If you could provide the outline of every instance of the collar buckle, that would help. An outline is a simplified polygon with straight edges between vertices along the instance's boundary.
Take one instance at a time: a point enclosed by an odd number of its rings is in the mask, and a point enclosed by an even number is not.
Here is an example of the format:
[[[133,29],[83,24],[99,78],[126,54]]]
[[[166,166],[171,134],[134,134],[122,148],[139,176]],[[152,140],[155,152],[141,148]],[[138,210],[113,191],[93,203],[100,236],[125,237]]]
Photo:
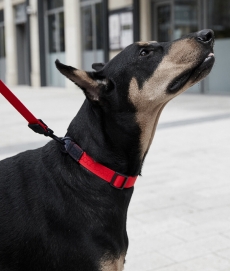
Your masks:
[[[123,190],[125,187],[128,181],[128,179],[129,177],[125,175],[115,172],[110,182],[110,185],[115,188],[121,190]],[[121,181],[119,181],[119,184],[121,183],[121,187],[120,185],[119,186],[115,185],[116,180],[117,182],[117,176],[118,178],[120,177],[125,179],[121,182]]]

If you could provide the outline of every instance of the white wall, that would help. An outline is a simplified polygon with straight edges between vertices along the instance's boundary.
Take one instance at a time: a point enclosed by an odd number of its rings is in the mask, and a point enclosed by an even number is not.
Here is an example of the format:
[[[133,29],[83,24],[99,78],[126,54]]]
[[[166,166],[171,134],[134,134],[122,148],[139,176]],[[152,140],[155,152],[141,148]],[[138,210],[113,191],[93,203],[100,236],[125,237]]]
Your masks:
[[[143,41],[147,41],[151,40],[151,5],[150,1],[142,0],[140,2],[140,40]]]
[[[80,21],[81,16],[80,11],[80,1],[78,0],[64,0],[65,25],[65,57],[66,65],[68,65],[81,69],[82,65],[81,60],[81,25]],[[70,80],[66,79],[66,86],[68,87],[75,86]]]
[[[14,12],[11,0],[4,0],[4,20],[5,30],[5,34],[6,62],[6,83],[10,85],[16,85],[17,83],[17,67],[16,40],[15,30],[14,17]]]
[[[30,0],[31,13],[30,18],[30,35],[31,55],[31,85],[36,87],[39,86],[40,86],[40,62],[39,41],[39,37],[38,32],[39,34],[38,26],[37,7],[37,1],[39,0]]]
[[[109,0],[108,4],[109,8],[109,10],[114,9],[118,9],[123,8],[129,6],[131,6],[133,2],[132,0]],[[146,1],[148,0],[144,0]]]

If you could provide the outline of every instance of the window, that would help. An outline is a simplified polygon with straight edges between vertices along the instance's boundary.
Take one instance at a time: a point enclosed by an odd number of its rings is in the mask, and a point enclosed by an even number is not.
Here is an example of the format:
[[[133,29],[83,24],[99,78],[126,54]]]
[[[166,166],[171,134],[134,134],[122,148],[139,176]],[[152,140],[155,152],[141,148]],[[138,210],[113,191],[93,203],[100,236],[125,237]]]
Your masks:
[[[102,24],[103,24],[102,21],[103,14],[102,13],[102,5],[101,3],[97,3],[95,6],[96,16],[96,25],[97,41],[97,46],[96,44],[97,49],[102,49],[103,47],[103,32],[101,28]]]
[[[213,0],[208,2],[208,28],[210,28],[214,30],[216,39],[217,38],[229,38],[230,36],[230,0]]]
[[[82,42],[84,50],[92,50],[93,48],[93,28],[91,12],[91,6],[85,6],[83,7],[82,8],[82,37],[83,41]]]
[[[56,10],[54,9],[48,13],[48,31],[49,47],[49,51],[50,53],[63,52],[65,51],[65,46],[64,27],[64,12],[60,10]]]
[[[3,23],[4,21],[4,14],[3,10],[0,10],[0,23]]]
[[[48,0],[47,3],[47,9],[50,10],[61,7],[63,7],[63,0]]]
[[[19,24],[21,23],[25,23],[27,19],[26,16],[26,4],[24,3],[20,4],[19,4],[15,6],[15,23]]]
[[[103,45],[103,32],[101,28],[102,28],[102,6],[101,2],[97,3],[92,2],[91,5],[83,5],[81,9],[82,15],[82,38],[83,42],[82,43],[84,50],[97,50],[102,49]]]
[[[82,51],[82,68],[86,70],[90,70],[93,62],[104,62],[104,50],[103,48],[105,35],[104,37],[103,32],[103,2],[100,0],[93,0],[83,1],[81,0],[81,29]]]
[[[4,14],[3,10],[0,10],[0,58],[6,57],[5,56],[5,37],[4,22]]]
[[[171,38],[170,39],[171,31],[171,5],[169,4],[161,4],[157,6],[157,40],[161,42],[169,41]]]
[[[54,64],[55,60],[58,59],[62,62],[65,62],[65,28],[64,17],[65,17],[63,4],[63,0],[59,1],[60,0],[46,0],[45,3],[45,27],[46,41],[47,39],[46,46],[46,84],[49,86],[60,86],[65,87],[65,78],[58,73]]]
[[[179,38],[184,35],[190,33],[198,31],[198,13],[199,15],[198,9],[198,5],[197,0],[176,0],[175,3],[175,8],[174,13],[175,19],[174,38]]]

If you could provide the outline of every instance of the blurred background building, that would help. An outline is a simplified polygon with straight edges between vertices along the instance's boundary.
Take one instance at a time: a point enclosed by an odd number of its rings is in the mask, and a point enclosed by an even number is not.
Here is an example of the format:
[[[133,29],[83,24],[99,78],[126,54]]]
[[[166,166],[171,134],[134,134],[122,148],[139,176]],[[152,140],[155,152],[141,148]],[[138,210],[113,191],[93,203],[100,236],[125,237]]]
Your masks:
[[[216,39],[215,46],[216,63],[212,72],[202,83],[193,87],[192,92],[211,93],[230,93],[230,0],[0,0],[0,79],[10,85],[55,86],[65,87],[72,84],[57,72],[54,63],[56,58],[69,65],[90,71],[93,62],[106,62],[114,56],[121,50],[132,42],[140,40],[145,41],[150,40],[167,41],[179,38],[183,35],[205,28],[210,28],[214,30]]]

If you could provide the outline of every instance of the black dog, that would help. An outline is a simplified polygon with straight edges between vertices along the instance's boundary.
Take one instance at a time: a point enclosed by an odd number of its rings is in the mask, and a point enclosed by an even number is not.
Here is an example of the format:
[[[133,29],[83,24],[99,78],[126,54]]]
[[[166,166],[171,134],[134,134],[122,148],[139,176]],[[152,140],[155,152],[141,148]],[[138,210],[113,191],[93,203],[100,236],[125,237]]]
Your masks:
[[[161,111],[168,101],[202,79],[210,72],[214,62],[213,48],[214,36],[212,30],[205,30],[185,36],[177,41],[160,43],[154,42],[138,42],[129,46],[107,64],[93,64],[94,72],[81,71],[56,61],[57,68],[83,90],[87,98],[78,113],[69,126],[67,134],[66,144],[75,151],[64,153],[59,143],[53,140],[43,147],[35,150],[25,152],[8,159],[3,160],[0,165],[0,271],[7,271],[100,271],[123,271],[128,244],[126,229],[127,210],[133,191],[132,183],[141,171],[142,165],[152,141]],[[114,173],[109,183],[75,161],[82,157],[82,152],[73,142],[77,143],[91,158],[118,173]],[[119,177],[122,182],[117,184]]]

